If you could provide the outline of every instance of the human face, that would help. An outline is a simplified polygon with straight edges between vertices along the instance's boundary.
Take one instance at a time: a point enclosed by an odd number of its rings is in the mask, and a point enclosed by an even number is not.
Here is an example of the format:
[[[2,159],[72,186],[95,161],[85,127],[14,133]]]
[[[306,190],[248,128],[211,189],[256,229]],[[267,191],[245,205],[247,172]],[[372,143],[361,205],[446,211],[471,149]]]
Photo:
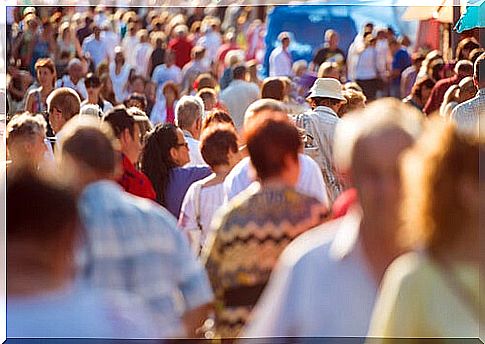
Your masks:
[[[290,40],[289,38],[285,38],[282,40],[282,44],[283,48],[288,48],[290,44]]]
[[[39,82],[42,87],[47,87],[52,86],[54,76],[50,69],[45,67],[39,67],[37,71],[37,78]]]
[[[144,93],[145,89],[145,85],[144,81],[140,78],[138,78],[134,80],[132,85],[133,91],[133,92],[140,93]]]
[[[338,45],[339,39],[338,35],[335,33],[331,35],[330,34],[329,41],[329,45],[332,49],[336,49]]]
[[[128,129],[125,129],[122,140],[122,148],[123,152],[133,164],[138,162],[143,146],[142,144],[140,127],[136,122],[134,126],[133,137],[130,133]]]
[[[372,135],[357,142],[354,151],[352,159],[353,161],[351,171],[354,184],[358,192],[359,198],[364,214],[364,219],[373,227],[380,231],[390,230],[395,231],[398,224],[398,212],[400,204],[400,196],[401,182],[399,164],[399,159],[403,151],[412,145],[412,140],[409,136],[401,130],[395,129],[391,129],[384,132]],[[383,232],[382,235],[391,234],[391,232]]]
[[[86,85],[86,89],[88,94],[88,98],[91,99],[97,99],[99,98],[99,94],[101,89],[101,85],[89,84],[88,82]]]
[[[173,162],[178,166],[182,166],[190,162],[189,149],[187,142],[183,134],[182,130],[178,129],[177,130],[177,144],[176,146],[171,148],[170,152]]]
[[[83,70],[82,66],[78,64],[75,64],[71,66],[69,70],[69,75],[72,81],[76,83],[82,78]]]

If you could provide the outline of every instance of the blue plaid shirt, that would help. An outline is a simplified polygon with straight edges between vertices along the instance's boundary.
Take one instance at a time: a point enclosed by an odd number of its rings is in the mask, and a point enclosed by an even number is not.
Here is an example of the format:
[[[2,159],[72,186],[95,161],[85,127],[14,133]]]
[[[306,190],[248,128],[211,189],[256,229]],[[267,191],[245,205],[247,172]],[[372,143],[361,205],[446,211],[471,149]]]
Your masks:
[[[128,194],[115,182],[105,180],[88,185],[83,192],[79,200],[80,216],[86,230],[86,240],[82,251],[81,269],[85,278],[97,287],[128,291],[142,298],[152,313],[163,337],[183,335],[181,317],[184,312],[213,301],[213,295],[206,272],[190,250],[188,242],[176,225],[176,220],[168,211],[151,201]]]
[[[477,133],[479,128],[479,123],[480,119],[484,116],[485,112],[485,88],[481,88],[477,93],[475,97],[467,101],[456,106],[452,112],[451,117],[455,122],[460,130],[469,133]]]

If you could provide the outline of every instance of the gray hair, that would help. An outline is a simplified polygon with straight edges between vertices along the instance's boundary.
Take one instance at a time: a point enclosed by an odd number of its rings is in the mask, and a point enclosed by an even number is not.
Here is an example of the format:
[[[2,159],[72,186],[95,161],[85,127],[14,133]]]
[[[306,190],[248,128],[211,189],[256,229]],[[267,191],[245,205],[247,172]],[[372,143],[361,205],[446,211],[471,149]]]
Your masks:
[[[244,127],[247,127],[249,121],[253,119],[254,116],[263,111],[281,112],[287,114],[288,111],[285,105],[281,102],[273,99],[266,98],[257,100],[251,104],[250,104],[245,113],[244,120]]]
[[[196,96],[183,96],[177,103],[175,110],[175,121],[176,125],[182,129],[189,129],[197,119],[202,118],[204,111],[204,105],[203,101],[200,97]]]
[[[422,114],[411,106],[407,105],[396,99],[386,98],[372,103],[363,110],[350,113],[343,117],[337,126],[335,132],[333,148],[333,153],[336,166],[341,171],[349,171],[352,165],[353,155],[355,148],[357,142],[369,136],[379,134],[395,129],[400,130],[407,134],[415,141],[421,133],[424,119]]]
[[[20,138],[29,140],[34,138],[37,135],[46,133],[47,124],[43,116],[39,114],[37,115],[32,115],[28,113],[24,113],[19,115],[14,116],[9,122],[6,128],[6,135],[7,145],[11,144],[16,140]]]

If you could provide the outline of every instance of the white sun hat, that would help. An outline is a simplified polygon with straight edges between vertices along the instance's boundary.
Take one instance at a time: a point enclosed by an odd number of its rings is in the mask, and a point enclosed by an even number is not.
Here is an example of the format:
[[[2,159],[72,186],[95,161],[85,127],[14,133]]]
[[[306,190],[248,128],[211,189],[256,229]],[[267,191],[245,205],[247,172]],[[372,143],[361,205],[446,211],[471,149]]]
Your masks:
[[[316,98],[316,97],[337,99],[346,102],[346,98],[342,95],[342,84],[337,79],[331,78],[318,78],[314,83],[307,98]]]

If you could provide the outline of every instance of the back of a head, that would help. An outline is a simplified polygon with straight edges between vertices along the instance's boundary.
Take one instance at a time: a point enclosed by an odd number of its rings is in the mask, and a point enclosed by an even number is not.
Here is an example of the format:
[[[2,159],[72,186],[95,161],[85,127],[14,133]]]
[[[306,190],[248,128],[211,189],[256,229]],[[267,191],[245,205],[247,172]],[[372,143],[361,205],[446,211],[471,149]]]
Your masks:
[[[83,116],[74,119],[68,122],[65,127],[65,134],[60,141],[60,155],[61,167],[64,162],[64,157],[68,157],[74,160],[78,165],[83,167],[83,172],[90,172],[98,175],[102,178],[107,178],[113,175],[117,166],[119,157],[117,153],[118,148],[116,145],[113,133],[110,126],[88,117]]]
[[[263,181],[269,178],[279,176],[285,168],[285,162],[287,157],[291,157],[294,161],[298,161],[298,154],[302,147],[301,137],[295,125],[290,122],[287,116],[273,116],[270,112],[259,116],[250,122],[247,128],[245,128],[245,139],[251,162],[255,169],[259,178]]]
[[[80,111],[80,105],[81,101],[79,95],[73,89],[66,87],[61,87],[51,92],[47,99],[47,105],[49,109],[54,108],[58,109],[62,114],[63,118],[67,121],[76,115],[78,115]]]
[[[246,75],[247,69],[245,65],[238,65],[234,67],[232,72],[233,74],[233,79],[236,80],[244,80]]]
[[[52,177],[41,176],[29,170],[22,170],[7,178],[7,192],[6,196],[7,212],[7,241],[8,245],[15,243],[26,244],[30,243],[35,244],[44,251],[63,249],[67,250],[72,249],[79,229],[76,199],[72,190],[61,184]],[[35,255],[37,253],[24,251],[18,253]],[[32,256],[32,262],[38,257]]]
[[[27,113],[17,115],[12,118],[7,125],[6,130],[6,140],[7,146],[15,145],[16,142],[26,140],[33,140],[36,135],[45,135],[47,125],[45,120],[42,115],[31,115]]]
[[[135,119],[133,115],[129,113],[125,106],[119,105],[111,109],[107,112],[103,118],[103,122],[108,123],[111,127],[115,136],[120,139],[121,134],[127,129],[128,129],[133,138],[134,133],[134,129]]]
[[[465,60],[462,60],[458,61],[454,69],[456,74],[460,76],[460,77],[471,76],[473,75],[473,63],[472,65],[471,61]]]
[[[238,151],[238,138],[234,127],[229,124],[216,124],[209,127],[202,133],[200,141],[200,148],[202,156],[205,162],[212,168],[223,165],[229,165],[228,152],[237,153]]]
[[[284,81],[277,77],[271,77],[273,78],[268,78],[264,80],[261,91],[261,98],[266,99],[264,98],[274,99],[279,101],[283,101],[285,96],[285,85]]]
[[[287,116],[287,110],[285,106],[282,102],[272,99],[261,99],[257,100],[251,104],[250,104],[245,113],[244,122],[244,129],[256,118],[261,114],[267,112],[277,114],[281,116]]]
[[[219,123],[224,124],[224,123],[228,124],[234,128],[235,128],[235,125],[233,120],[229,114],[226,111],[218,109],[217,109],[210,111],[206,116],[203,122],[202,128],[202,132],[212,125]]]
[[[485,52],[478,57],[479,58],[475,61],[474,68],[474,78],[475,82],[478,86],[481,89],[485,88]]]
[[[175,111],[175,119],[176,125],[182,129],[187,129],[191,128],[194,123],[197,119],[201,117],[204,112],[204,106],[203,101],[199,97],[193,96],[183,96],[177,103]]]

